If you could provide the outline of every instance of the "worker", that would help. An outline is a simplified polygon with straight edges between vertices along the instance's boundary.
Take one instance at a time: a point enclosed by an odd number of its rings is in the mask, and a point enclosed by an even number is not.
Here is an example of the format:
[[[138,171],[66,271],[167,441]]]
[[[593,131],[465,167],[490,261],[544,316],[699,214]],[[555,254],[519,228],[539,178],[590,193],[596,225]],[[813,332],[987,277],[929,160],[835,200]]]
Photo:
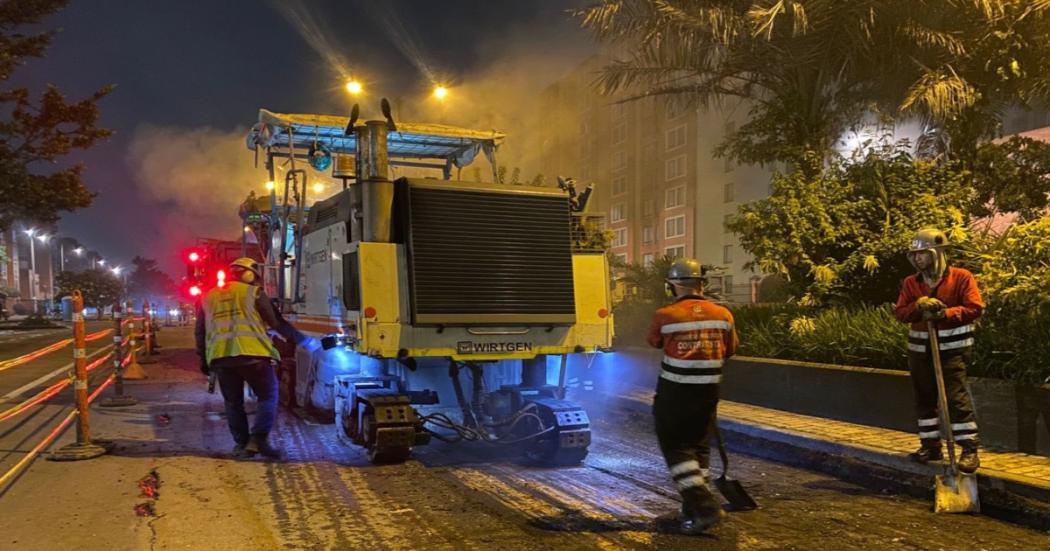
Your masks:
[[[267,332],[267,326],[289,341],[299,344],[305,340],[305,336],[276,315],[266,294],[259,286],[261,275],[257,262],[249,258],[239,258],[230,264],[231,280],[208,291],[199,303],[195,328],[197,351],[201,358],[201,369],[206,375],[215,370],[224,401],[228,425],[235,442],[234,457],[249,458],[257,454],[278,459],[282,453],[270,443],[268,437],[275,422],[278,384],[274,364],[280,357]],[[258,399],[254,422],[250,429],[244,406],[244,386],[246,382]]]
[[[685,534],[699,534],[720,522],[724,513],[708,486],[709,444],[716,422],[716,411],[724,361],[736,352],[738,340],[732,315],[728,310],[705,299],[703,295],[704,274],[701,263],[693,259],[677,259],[670,268],[666,280],[667,290],[676,299],[673,303],[656,311],[647,334],[647,341],[651,346],[664,349],[653,407],[657,439],[671,475],[683,499],[680,529]]]
[[[926,321],[933,321],[938,335],[941,362],[952,432],[961,449],[958,466],[963,473],[974,473],[979,466],[977,424],[971,396],[966,386],[966,370],[972,359],[974,323],[981,315],[984,307],[974,276],[966,269],[949,266],[945,249],[950,244],[944,233],[928,227],[917,232],[911,241],[907,257],[917,272],[903,280],[894,313],[899,321],[911,324],[908,343],[908,361],[915,398],[920,448],[909,457],[920,464],[943,459],[938,414],[938,394]]]

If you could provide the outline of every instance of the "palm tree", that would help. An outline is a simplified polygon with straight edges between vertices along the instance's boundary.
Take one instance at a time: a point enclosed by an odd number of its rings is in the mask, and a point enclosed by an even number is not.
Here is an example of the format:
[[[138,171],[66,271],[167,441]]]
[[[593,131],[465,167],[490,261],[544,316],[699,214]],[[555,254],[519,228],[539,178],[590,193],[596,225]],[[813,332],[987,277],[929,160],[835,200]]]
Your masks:
[[[969,147],[994,130],[1005,106],[1050,97],[1050,0],[604,0],[574,13],[584,28],[591,30],[598,39],[615,45],[615,59],[601,72],[596,84],[604,94],[623,94],[621,102],[657,94],[704,107],[730,99],[746,100],[751,120],[719,146],[718,153],[744,163],[795,162],[811,152],[826,156],[843,133],[872,113],[890,117],[918,117],[942,137],[941,144]]]

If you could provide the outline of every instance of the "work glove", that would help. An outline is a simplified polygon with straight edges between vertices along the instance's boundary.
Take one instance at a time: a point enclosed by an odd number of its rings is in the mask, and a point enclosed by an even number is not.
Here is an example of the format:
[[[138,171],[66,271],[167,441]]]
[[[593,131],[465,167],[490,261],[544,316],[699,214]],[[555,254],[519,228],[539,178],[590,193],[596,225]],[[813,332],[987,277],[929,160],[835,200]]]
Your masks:
[[[916,300],[916,308],[921,312],[927,312],[940,310],[944,310],[946,306],[941,300],[932,297],[924,296]]]
[[[923,321],[934,321],[942,319],[946,316],[945,310],[942,306],[942,308],[934,310],[928,310],[923,312]]]

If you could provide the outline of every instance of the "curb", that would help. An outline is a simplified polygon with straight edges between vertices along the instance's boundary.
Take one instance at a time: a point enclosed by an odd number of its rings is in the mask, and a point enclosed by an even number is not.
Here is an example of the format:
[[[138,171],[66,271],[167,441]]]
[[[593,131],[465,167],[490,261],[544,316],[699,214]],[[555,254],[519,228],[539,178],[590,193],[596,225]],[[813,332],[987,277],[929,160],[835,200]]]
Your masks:
[[[900,492],[914,497],[932,500],[933,478],[942,471],[939,466],[914,464],[905,456],[858,444],[834,442],[785,429],[723,417],[718,420],[728,448],[733,451],[847,478],[863,485],[890,486]],[[981,494],[982,512],[987,515],[1042,530],[1050,525],[1050,489],[1035,483],[1025,476],[983,468],[978,471],[978,482]],[[623,396],[604,395],[606,401],[636,412],[651,413],[651,403]]]

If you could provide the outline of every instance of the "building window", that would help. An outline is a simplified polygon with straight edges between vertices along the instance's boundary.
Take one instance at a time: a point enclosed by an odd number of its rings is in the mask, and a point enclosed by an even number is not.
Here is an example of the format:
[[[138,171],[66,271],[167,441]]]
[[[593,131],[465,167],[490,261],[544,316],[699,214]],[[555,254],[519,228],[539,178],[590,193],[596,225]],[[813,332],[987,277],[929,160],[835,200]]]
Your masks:
[[[643,202],[643,215],[648,216],[652,216],[655,212],[655,201],[651,199],[648,199]]]
[[[665,134],[665,151],[671,151],[686,145],[687,137],[687,126],[683,124],[669,130]]]
[[[612,178],[612,195],[614,196],[624,194],[626,191],[626,177],[622,176]]]
[[[611,141],[612,145],[620,144],[626,141],[627,137],[627,126],[626,122],[622,122],[613,126],[611,134]]]
[[[686,155],[682,155],[665,161],[665,180],[670,180],[682,177],[684,177],[686,173]]]
[[[627,245],[628,233],[628,228],[613,228],[613,234],[614,234],[611,246],[614,247],[623,247]]]
[[[685,225],[686,227],[685,214],[672,217],[665,219],[665,238],[683,237],[686,233]]]
[[[728,299],[728,295],[733,292],[733,278],[730,274],[723,277],[722,286],[722,292],[724,297]]]
[[[625,252],[620,254],[616,254],[614,255],[620,265],[625,265],[628,263],[628,256]]]
[[[610,222],[620,222],[626,220],[625,211],[625,203],[617,203],[611,207],[610,216]]]
[[[670,120],[677,118],[685,113],[686,108],[683,102],[673,100],[665,102],[665,108],[666,118]]]
[[[685,205],[685,201],[686,191],[685,186],[679,186],[665,190],[665,209],[671,209]]]
[[[654,261],[654,253],[645,253],[643,256],[643,267],[647,268],[653,265]]]
[[[673,258],[681,258],[685,256],[685,246],[683,245],[668,247],[664,249],[665,256]]]
[[[729,182],[724,185],[724,202],[727,203],[733,202],[735,199],[735,187],[733,182]]]
[[[642,232],[643,230],[643,243],[648,244],[654,242],[655,238],[655,232],[653,226],[644,226]]]
[[[724,245],[723,248],[723,264],[731,264],[733,260],[733,245]]]
[[[723,229],[724,233],[732,233],[728,226],[732,220],[733,214],[725,214],[723,220]]]
[[[612,163],[611,170],[622,170],[626,168],[626,154],[622,151],[617,151],[612,154]]]

